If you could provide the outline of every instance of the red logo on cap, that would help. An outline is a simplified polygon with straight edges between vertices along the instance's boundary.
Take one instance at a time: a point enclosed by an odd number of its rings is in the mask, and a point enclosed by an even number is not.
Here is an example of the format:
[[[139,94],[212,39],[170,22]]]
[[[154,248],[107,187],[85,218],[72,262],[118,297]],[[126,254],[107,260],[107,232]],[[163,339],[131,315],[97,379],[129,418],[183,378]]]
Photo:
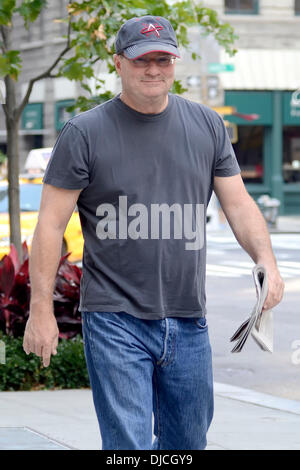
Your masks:
[[[162,26],[157,23],[154,24],[154,26],[151,22],[150,24],[143,24],[144,28],[140,31],[142,34],[146,34],[147,37],[151,35],[152,33],[156,35],[158,37],[160,37],[159,31],[163,30],[163,26]]]

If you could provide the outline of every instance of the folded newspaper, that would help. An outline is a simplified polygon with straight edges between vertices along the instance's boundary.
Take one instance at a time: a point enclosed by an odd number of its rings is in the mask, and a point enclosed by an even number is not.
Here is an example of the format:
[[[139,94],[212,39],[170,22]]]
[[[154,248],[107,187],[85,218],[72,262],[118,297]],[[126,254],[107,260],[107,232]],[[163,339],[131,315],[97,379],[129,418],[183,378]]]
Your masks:
[[[261,265],[255,265],[252,272],[256,289],[257,299],[256,305],[254,307],[250,317],[245,322],[244,321],[231,338],[230,341],[238,341],[231,352],[240,352],[242,349],[250,333],[252,337],[262,350],[266,351],[273,352],[273,316],[271,310],[262,311],[262,310],[268,291],[267,275],[265,267]]]

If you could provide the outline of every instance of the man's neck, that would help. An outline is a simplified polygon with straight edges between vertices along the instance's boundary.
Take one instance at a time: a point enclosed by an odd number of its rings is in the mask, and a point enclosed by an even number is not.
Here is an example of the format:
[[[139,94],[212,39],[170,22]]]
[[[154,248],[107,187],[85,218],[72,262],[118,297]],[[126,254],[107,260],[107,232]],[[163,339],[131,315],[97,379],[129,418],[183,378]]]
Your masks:
[[[167,107],[168,103],[168,94],[164,98],[160,97],[156,100],[151,98],[142,102],[136,102],[132,99],[127,96],[124,92],[121,91],[120,98],[126,105],[135,110],[141,113],[146,114],[158,114],[162,112]]]

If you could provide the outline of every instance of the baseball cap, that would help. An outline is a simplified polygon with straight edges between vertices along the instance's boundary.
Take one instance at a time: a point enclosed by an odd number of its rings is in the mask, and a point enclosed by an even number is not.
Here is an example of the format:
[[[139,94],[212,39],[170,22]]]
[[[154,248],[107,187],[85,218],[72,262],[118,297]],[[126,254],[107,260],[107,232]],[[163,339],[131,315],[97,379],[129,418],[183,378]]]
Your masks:
[[[135,59],[148,53],[153,52],[163,52],[171,54],[177,57],[180,57],[176,36],[173,28],[169,21],[163,17],[146,15],[142,17],[134,17],[124,23],[121,27],[117,35],[115,44],[116,48],[116,53],[119,54],[123,52],[126,57],[130,59]]]

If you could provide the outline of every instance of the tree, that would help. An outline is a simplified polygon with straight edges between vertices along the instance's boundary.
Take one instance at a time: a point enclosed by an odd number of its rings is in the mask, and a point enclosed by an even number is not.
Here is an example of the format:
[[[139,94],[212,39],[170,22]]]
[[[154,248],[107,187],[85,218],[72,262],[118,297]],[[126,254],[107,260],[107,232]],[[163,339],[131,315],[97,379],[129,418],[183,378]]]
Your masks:
[[[28,102],[34,83],[45,78],[54,78],[63,76],[71,80],[79,81],[89,95],[79,97],[75,106],[81,110],[86,109],[109,98],[109,94],[102,90],[102,83],[99,79],[96,86],[97,96],[92,97],[92,91],[86,82],[92,78],[97,79],[94,74],[94,65],[99,61],[105,61],[111,73],[114,69],[112,58],[114,51],[114,38],[122,22],[132,17],[150,14],[167,17],[175,29],[179,44],[184,47],[188,47],[188,26],[200,25],[206,33],[214,35],[219,44],[231,55],[235,53],[232,45],[235,38],[232,27],[228,24],[221,24],[215,11],[189,0],[180,1],[171,4],[164,0],[96,0],[70,1],[67,6],[66,17],[57,20],[66,24],[65,46],[44,72],[30,79],[26,93],[21,102],[17,103],[17,82],[22,66],[20,51],[13,48],[14,22],[16,15],[21,15],[25,28],[29,28],[47,6],[47,0],[0,0],[0,77],[4,78],[6,93],[6,103],[2,105],[5,115],[7,135],[7,147],[9,196],[10,242],[14,244],[20,257],[21,251],[20,210],[19,195],[19,168],[18,135],[19,125],[22,112]],[[174,91],[178,93],[184,91],[177,81],[174,86]]]

